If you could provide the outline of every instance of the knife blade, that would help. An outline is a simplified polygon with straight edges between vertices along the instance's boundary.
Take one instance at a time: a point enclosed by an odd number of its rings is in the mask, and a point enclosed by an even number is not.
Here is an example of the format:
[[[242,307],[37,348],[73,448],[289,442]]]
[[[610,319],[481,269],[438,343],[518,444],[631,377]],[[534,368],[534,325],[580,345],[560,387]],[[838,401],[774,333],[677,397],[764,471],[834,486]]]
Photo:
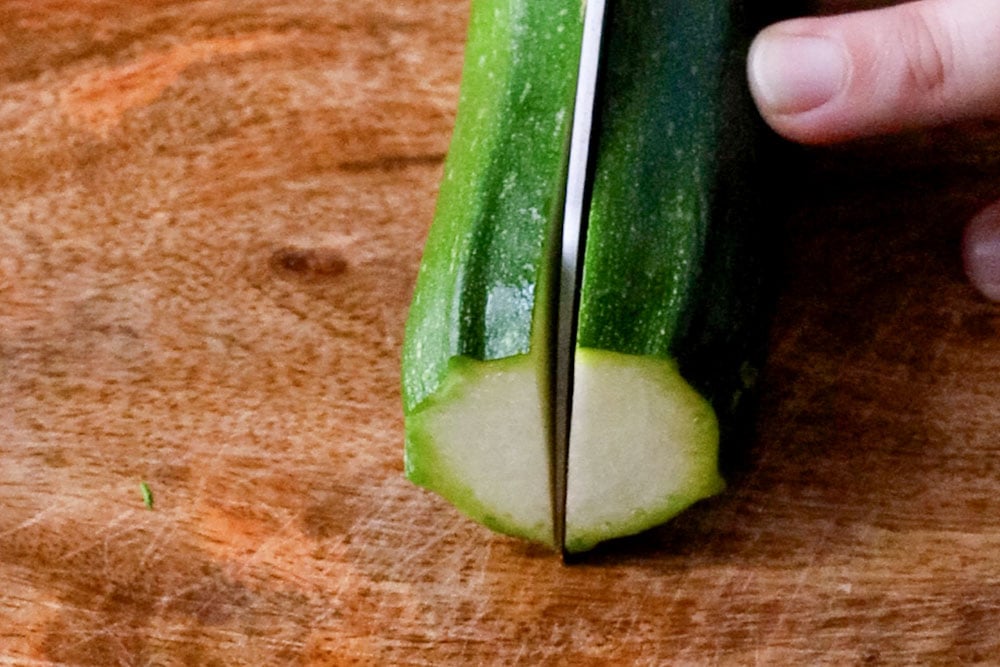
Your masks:
[[[572,414],[573,371],[581,263],[585,241],[589,175],[591,171],[591,145],[605,11],[605,0],[587,0],[571,133],[562,229],[555,326],[555,355],[553,393],[553,523],[555,530],[555,541],[565,556],[565,526],[569,439]]]

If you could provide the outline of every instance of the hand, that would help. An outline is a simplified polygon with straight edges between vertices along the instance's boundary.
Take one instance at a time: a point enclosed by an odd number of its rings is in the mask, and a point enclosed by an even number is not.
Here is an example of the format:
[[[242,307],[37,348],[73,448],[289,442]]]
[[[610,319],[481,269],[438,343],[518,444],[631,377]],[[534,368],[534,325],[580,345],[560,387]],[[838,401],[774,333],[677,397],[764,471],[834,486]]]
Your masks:
[[[747,64],[751,90],[763,117],[776,131],[795,142],[822,144],[969,119],[1000,118],[1000,0],[920,0],[888,8],[831,17],[795,19],[773,25],[760,32],[751,48]],[[966,269],[972,283],[987,297],[1000,302],[1000,201],[977,215],[967,226],[964,250]]]

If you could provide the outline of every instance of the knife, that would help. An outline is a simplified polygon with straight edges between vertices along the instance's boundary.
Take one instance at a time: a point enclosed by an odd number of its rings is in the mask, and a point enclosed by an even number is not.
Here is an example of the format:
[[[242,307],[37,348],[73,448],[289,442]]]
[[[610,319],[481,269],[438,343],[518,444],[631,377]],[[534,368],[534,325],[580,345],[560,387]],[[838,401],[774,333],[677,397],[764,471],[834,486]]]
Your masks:
[[[578,310],[581,260],[584,250],[591,167],[591,147],[593,140],[593,126],[606,0],[587,0],[586,4],[580,61],[571,134],[562,231],[555,327],[555,359],[553,395],[553,520],[555,540],[565,558],[565,534],[569,438],[572,413],[573,367]]]

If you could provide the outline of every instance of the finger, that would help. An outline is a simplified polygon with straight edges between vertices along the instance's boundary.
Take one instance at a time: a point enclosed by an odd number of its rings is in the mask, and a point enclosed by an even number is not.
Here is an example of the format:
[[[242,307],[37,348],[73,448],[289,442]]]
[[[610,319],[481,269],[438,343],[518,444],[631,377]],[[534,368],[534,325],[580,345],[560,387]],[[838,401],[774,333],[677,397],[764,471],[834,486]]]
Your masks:
[[[751,89],[763,117],[780,133],[793,140],[808,143],[825,143],[928,126],[976,117],[1000,117],[1000,0],[922,0],[888,8],[830,17],[798,19],[776,24],[762,31],[754,41],[747,61]]]
[[[964,256],[966,273],[974,286],[984,295],[991,300],[1000,301],[1000,201],[983,211],[970,222],[966,229],[964,241]]]

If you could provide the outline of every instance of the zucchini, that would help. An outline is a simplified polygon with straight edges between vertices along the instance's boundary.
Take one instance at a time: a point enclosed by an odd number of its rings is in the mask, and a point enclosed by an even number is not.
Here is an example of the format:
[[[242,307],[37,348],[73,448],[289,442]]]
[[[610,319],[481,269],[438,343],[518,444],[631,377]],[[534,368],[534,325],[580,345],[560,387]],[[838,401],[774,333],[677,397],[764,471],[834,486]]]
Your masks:
[[[601,541],[646,530],[721,489],[719,442],[737,423],[760,351],[761,251],[767,237],[743,222],[755,210],[752,174],[757,123],[743,81],[742,5],[724,0],[609,0],[595,130],[592,189],[578,313],[564,527],[553,525],[552,331],[563,196],[583,15],[580,0],[474,0],[456,127],[407,325],[402,362],[406,431],[405,470],[409,479],[444,496],[471,517],[496,530],[574,552],[588,550]]]
[[[550,336],[553,290],[583,18],[581,0],[473,0],[456,125],[407,324],[402,359],[404,411],[406,422],[405,471],[409,479],[440,494],[473,518],[498,531],[554,546],[550,386]]]
[[[742,394],[752,382],[761,349],[753,326],[762,319],[761,231],[745,223],[757,206],[748,168],[753,162],[757,122],[746,95],[742,78],[746,31],[740,5],[726,0],[612,0],[606,34],[593,184],[581,282],[566,501],[566,551],[583,551],[603,540],[633,534],[665,521],[694,503],[725,488],[719,469],[720,420],[728,430],[738,423]]]

